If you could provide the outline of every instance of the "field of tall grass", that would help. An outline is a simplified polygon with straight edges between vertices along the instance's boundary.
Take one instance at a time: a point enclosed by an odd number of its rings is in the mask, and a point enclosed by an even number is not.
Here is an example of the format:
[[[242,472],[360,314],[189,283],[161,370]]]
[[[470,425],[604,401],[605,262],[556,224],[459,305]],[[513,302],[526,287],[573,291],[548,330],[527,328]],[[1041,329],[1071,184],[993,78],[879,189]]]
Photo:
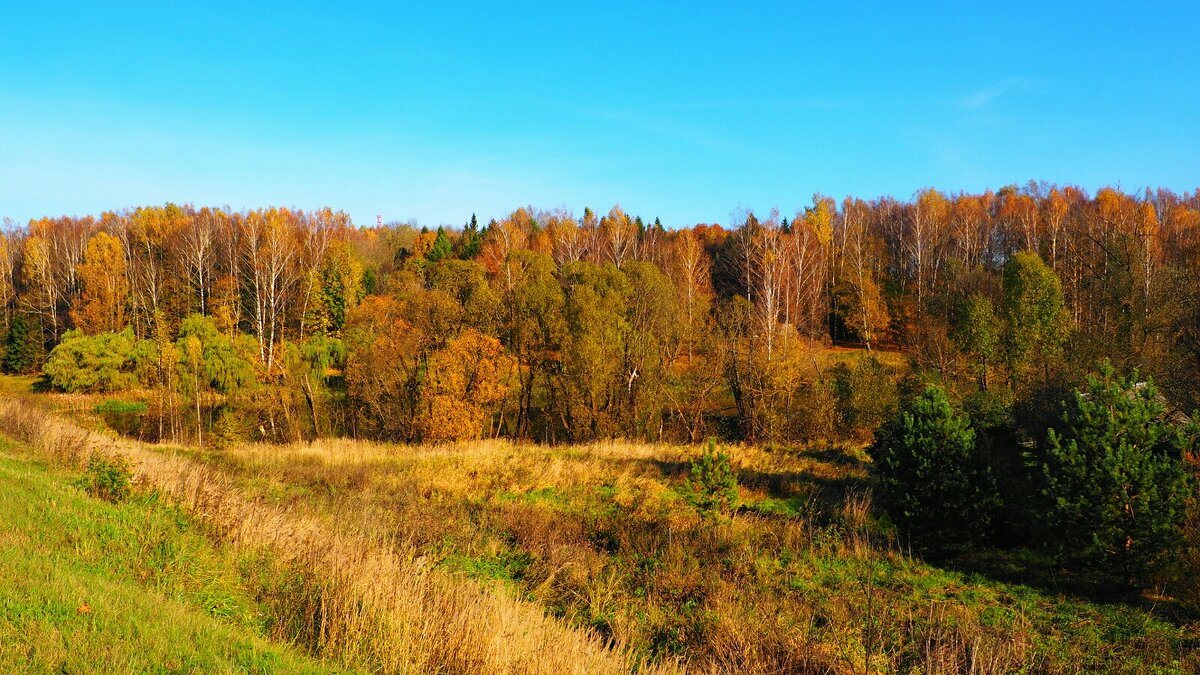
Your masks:
[[[291,446],[241,445],[219,451],[143,444],[90,430],[23,396],[0,399],[0,431],[59,465],[80,467],[91,453],[127,456],[135,467],[137,490],[159,495],[199,521],[212,541],[233,551],[254,552],[266,568],[257,592],[269,638],[295,644],[329,666],[388,672],[1092,672],[1193,672],[1200,669],[1200,626],[1165,610],[1096,601],[927,564],[899,545],[872,506],[866,459],[855,449],[730,448],[739,483],[738,507],[731,513],[707,518],[692,507],[686,482],[688,467],[699,448],[613,442],[553,448],[496,441],[429,446],[401,446],[335,439]]]
[[[27,445],[30,451],[64,467],[82,467],[90,455],[123,456],[133,464],[136,485],[174,503],[204,525],[210,537],[235,551],[265,555],[269,569],[258,600],[272,618],[268,623],[272,637],[294,643],[329,663],[356,669],[387,672],[628,672],[636,667],[645,672],[671,671],[670,663],[638,665],[628,651],[590,631],[575,629],[548,615],[537,606],[480,583],[464,580],[427,564],[416,551],[375,528],[368,513],[329,513],[268,503],[238,489],[228,475],[214,465],[189,458],[183,450],[146,445],[87,430],[37,404],[10,397],[0,401],[0,432]]]

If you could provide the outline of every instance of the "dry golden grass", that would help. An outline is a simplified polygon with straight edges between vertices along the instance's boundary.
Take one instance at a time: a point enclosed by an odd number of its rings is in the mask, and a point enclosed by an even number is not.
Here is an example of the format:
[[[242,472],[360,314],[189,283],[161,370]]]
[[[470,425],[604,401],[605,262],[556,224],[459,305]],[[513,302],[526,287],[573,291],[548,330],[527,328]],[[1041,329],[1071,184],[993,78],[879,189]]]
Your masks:
[[[869,532],[872,508],[869,490],[857,486],[865,477],[865,467],[851,457],[771,451],[753,445],[729,448],[742,478],[742,501],[755,504],[773,495],[793,496],[813,512],[811,518],[774,519],[747,513],[712,527],[666,486],[683,475],[697,448],[610,441],[560,448],[492,441],[438,445],[393,445],[336,439],[286,446],[244,445],[224,451],[218,460],[250,490],[283,503],[322,503],[336,513],[368,513],[380,528],[416,549],[436,554],[444,537],[456,539],[455,549],[485,559],[508,547],[532,553],[534,560],[524,577],[523,591],[547,605],[563,607],[579,621],[604,616],[611,636],[642,646],[656,634],[680,625],[678,598],[702,598],[709,618],[702,636],[687,636],[686,665],[693,670],[729,673],[888,671],[902,661],[901,650],[918,651],[927,672],[1009,672],[1012,665],[1030,662],[1022,625],[1007,633],[981,627],[969,611],[930,604],[937,617],[909,617],[910,608],[884,608],[884,593],[867,587],[834,598],[820,609],[800,595],[764,591],[725,581],[711,566],[723,557],[749,568],[768,552],[826,547],[827,557],[867,565],[876,559],[904,557]],[[620,514],[617,533],[623,549],[644,550],[656,559],[657,570],[642,602],[631,602],[628,575],[614,569],[610,555],[589,539],[589,516],[523,500],[522,496],[585,494],[603,485]],[[839,537],[816,544],[818,517],[839,522]],[[486,532],[504,531],[506,540],[498,542]],[[860,593],[876,596],[876,607],[860,598]]]
[[[913,672],[940,673],[1071,672],[1123,664],[1131,671],[1171,669],[1167,663],[1200,664],[1177,645],[1181,630],[1161,623],[1134,631],[1132,646],[1109,642],[1110,631],[1150,619],[1134,610],[1110,610],[979,580],[923,564],[897,547],[874,519],[864,458],[852,449],[803,451],[731,446],[743,507],[732,517],[707,522],[688,504],[682,488],[695,447],[617,442],[551,447],[496,441],[435,445],[395,445],[338,439],[288,445],[244,444],[217,452],[136,443],[97,433],[43,412],[31,401],[0,400],[0,429],[72,464],[94,451],[123,453],[138,463],[140,480],[178,501],[234,546],[271,551],[275,566],[291,583],[267,594],[279,634],[334,662],[386,672],[821,672]]]
[[[276,615],[290,619],[280,623],[281,637],[297,641],[323,657],[353,667],[382,672],[541,673],[585,673],[628,672],[637,666],[640,672],[668,672],[675,669],[668,663],[638,665],[619,647],[587,631],[567,627],[535,606],[474,582],[429,568],[406,546],[375,535],[369,520],[337,520],[247,499],[216,470],[178,454],[83,429],[23,400],[0,398],[0,429],[65,464],[80,465],[90,453],[123,454],[135,464],[137,483],[171,497],[232,546],[269,551],[278,569],[304,580],[291,592],[272,598]]]

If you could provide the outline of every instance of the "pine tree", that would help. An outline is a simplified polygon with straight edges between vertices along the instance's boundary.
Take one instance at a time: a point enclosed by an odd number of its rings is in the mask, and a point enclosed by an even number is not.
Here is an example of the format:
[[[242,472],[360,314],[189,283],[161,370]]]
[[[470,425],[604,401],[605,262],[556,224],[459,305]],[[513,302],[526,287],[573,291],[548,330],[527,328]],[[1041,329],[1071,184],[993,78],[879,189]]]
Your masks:
[[[991,514],[997,502],[996,491],[991,477],[977,455],[975,434],[967,417],[955,411],[940,387],[931,385],[877,431],[875,443],[869,449],[889,513],[898,526],[922,547],[937,552],[960,548],[975,541],[988,532]]]
[[[708,517],[731,510],[738,502],[737,479],[728,453],[725,449],[718,450],[715,438],[710,438],[703,454],[691,463],[691,474],[687,484],[690,500],[701,514]]]
[[[1145,587],[1157,567],[1180,542],[1190,480],[1181,460],[1185,451],[1194,451],[1197,443],[1192,432],[1169,422],[1152,382],[1137,383],[1136,374],[1126,379],[1115,377],[1111,365],[1102,364],[1098,376],[1089,377],[1087,392],[1076,392],[1063,417],[1061,431],[1048,430],[1042,464],[1045,481],[1043,495],[1048,499],[1047,530],[1049,547],[1066,563],[1074,564],[1091,573],[1096,581],[1110,586]]]
[[[461,259],[468,260],[475,258],[479,253],[483,242],[483,238],[479,228],[478,222],[475,214],[473,212],[470,222],[465,226],[461,235],[454,245],[454,252],[455,256]]]

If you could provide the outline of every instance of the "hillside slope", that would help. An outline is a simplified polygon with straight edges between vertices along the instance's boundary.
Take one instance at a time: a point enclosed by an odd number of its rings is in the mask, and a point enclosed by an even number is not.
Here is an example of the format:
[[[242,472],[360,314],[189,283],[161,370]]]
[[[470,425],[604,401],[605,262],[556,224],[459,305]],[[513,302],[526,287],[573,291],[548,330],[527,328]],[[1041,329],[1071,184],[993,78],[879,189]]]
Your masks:
[[[0,444],[0,672],[331,672],[293,647],[268,640],[264,615],[244,586],[237,560],[200,535],[183,513],[143,494],[119,505],[92,498],[73,485],[72,476],[30,459],[14,456],[14,445]]]
[[[896,544],[890,525],[877,519],[871,504],[868,460],[853,449],[731,448],[739,484],[739,507],[715,520],[701,517],[691,505],[687,478],[694,447],[620,443],[549,447],[494,441],[422,446],[332,440],[296,445],[239,445],[220,451],[146,444],[83,429],[29,397],[0,399],[0,431],[29,444],[32,453],[60,465],[77,466],[89,451],[132,458],[144,489],[155,489],[205,524],[204,532],[238,551],[271,549],[279,572],[296,582],[265,590],[261,602],[282,633],[331,660],[381,672],[670,672],[678,665],[700,672],[1195,672],[1200,663],[1196,624],[1159,608],[1101,601],[927,563]]]

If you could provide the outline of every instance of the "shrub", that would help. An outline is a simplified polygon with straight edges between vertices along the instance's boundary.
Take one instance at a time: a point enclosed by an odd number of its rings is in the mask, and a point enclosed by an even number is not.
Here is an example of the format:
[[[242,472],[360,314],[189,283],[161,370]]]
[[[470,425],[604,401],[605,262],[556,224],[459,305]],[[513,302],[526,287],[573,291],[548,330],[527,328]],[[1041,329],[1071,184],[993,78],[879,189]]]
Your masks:
[[[125,500],[130,494],[132,482],[132,470],[128,460],[124,456],[117,455],[110,458],[95,452],[89,459],[85,473],[77,484],[91,495],[109,502],[118,503]]]
[[[847,364],[840,364],[834,368],[834,387],[837,397],[837,405],[839,417],[843,424],[843,433],[856,437],[868,434],[881,425],[894,414],[898,404],[898,395],[893,372],[872,355],[857,361],[852,370]]]
[[[1034,479],[1039,470],[1031,455],[1033,444],[1028,442],[1015,425],[1013,412],[1015,400],[1011,390],[1005,386],[986,390],[979,389],[967,395],[963,402],[963,409],[969,418],[976,433],[976,451],[978,459],[985,464],[998,494],[998,505],[991,518],[993,542],[1000,545],[1022,547],[1028,546],[1032,533],[1043,528],[1041,509],[1030,507],[1040,503],[1040,481]]]
[[[715,439],[710,438],[707,446],[700,457],[692,461],[690,468],[690,477],[687,482],[689,500],[701,514],[707,517],[730,511],[737,503],[738,499],[736,475],[731,465],[730,456],[726,450],[717,448]]]
[[[830,382],[816,380],[802,382],[796,389],[789,406],[778,405],[772,400],[765,401],[769,407],[777,408],[780,419],[775,425],[785,432],[781,439],[792,439],[811,443],[823,441],[832,442],[841,436],[838,428],[836,392]]]
[[[212,443],[215,448],[221,450],[230,448],[240,442],[243,436],[243,432],[236,412],[228,406],[222,406],[218,413],[212,429]]]
[[[1183,454],[1195,449],[1195,439],[1181,427],[1170,422],[1153,383],[1136,381],[1136,374],[1126,379],[1115,377],[1111,365],[1102,364],[1098,376],[1090,377],[1086,392],[1076,392],[1062,419],[1061,430],[1048,430],[1041,464],[1046,482],[1043,491],[1049,505],[1047,516],[1049,546],[1066,563],[1075,565],[1092,574],[1094,580],[1107,586],[1146,587],[1154,573],[1180,545],[1191,481],[1183,465]]]
[[[118,333],[106,333],[90,336],[76,330],[65,332],[59,345],[53,349],[44,367],[44,371],[56,388],[69,392],[92,391],[116,391],[133,387],[138,384],[138,371],[146,364],[153,360],[153,344],[144,340],[137,340],[130,328]]]
[[[1184,543],[1176,560],[1174,574],[1172,578],[1175,593],[1190,611],[1200,613],[1200,579],[1196,575],[1196,570],[1200,569],[1200,495],[1193,493],[1188,505],[1188,512],[1183,529]],[[1200,476],[1200,468],[1193,467],[1193,482]]]
[[[997,499],[991,476],[978,456],[975,435],[966,416],[955,411],[940,386],[930,385],[877,431],[876,440],[869,450],[888,511],[894,522],[920,546],[935,551],[944,551],[965,546],[989,531],[990,518]]]

